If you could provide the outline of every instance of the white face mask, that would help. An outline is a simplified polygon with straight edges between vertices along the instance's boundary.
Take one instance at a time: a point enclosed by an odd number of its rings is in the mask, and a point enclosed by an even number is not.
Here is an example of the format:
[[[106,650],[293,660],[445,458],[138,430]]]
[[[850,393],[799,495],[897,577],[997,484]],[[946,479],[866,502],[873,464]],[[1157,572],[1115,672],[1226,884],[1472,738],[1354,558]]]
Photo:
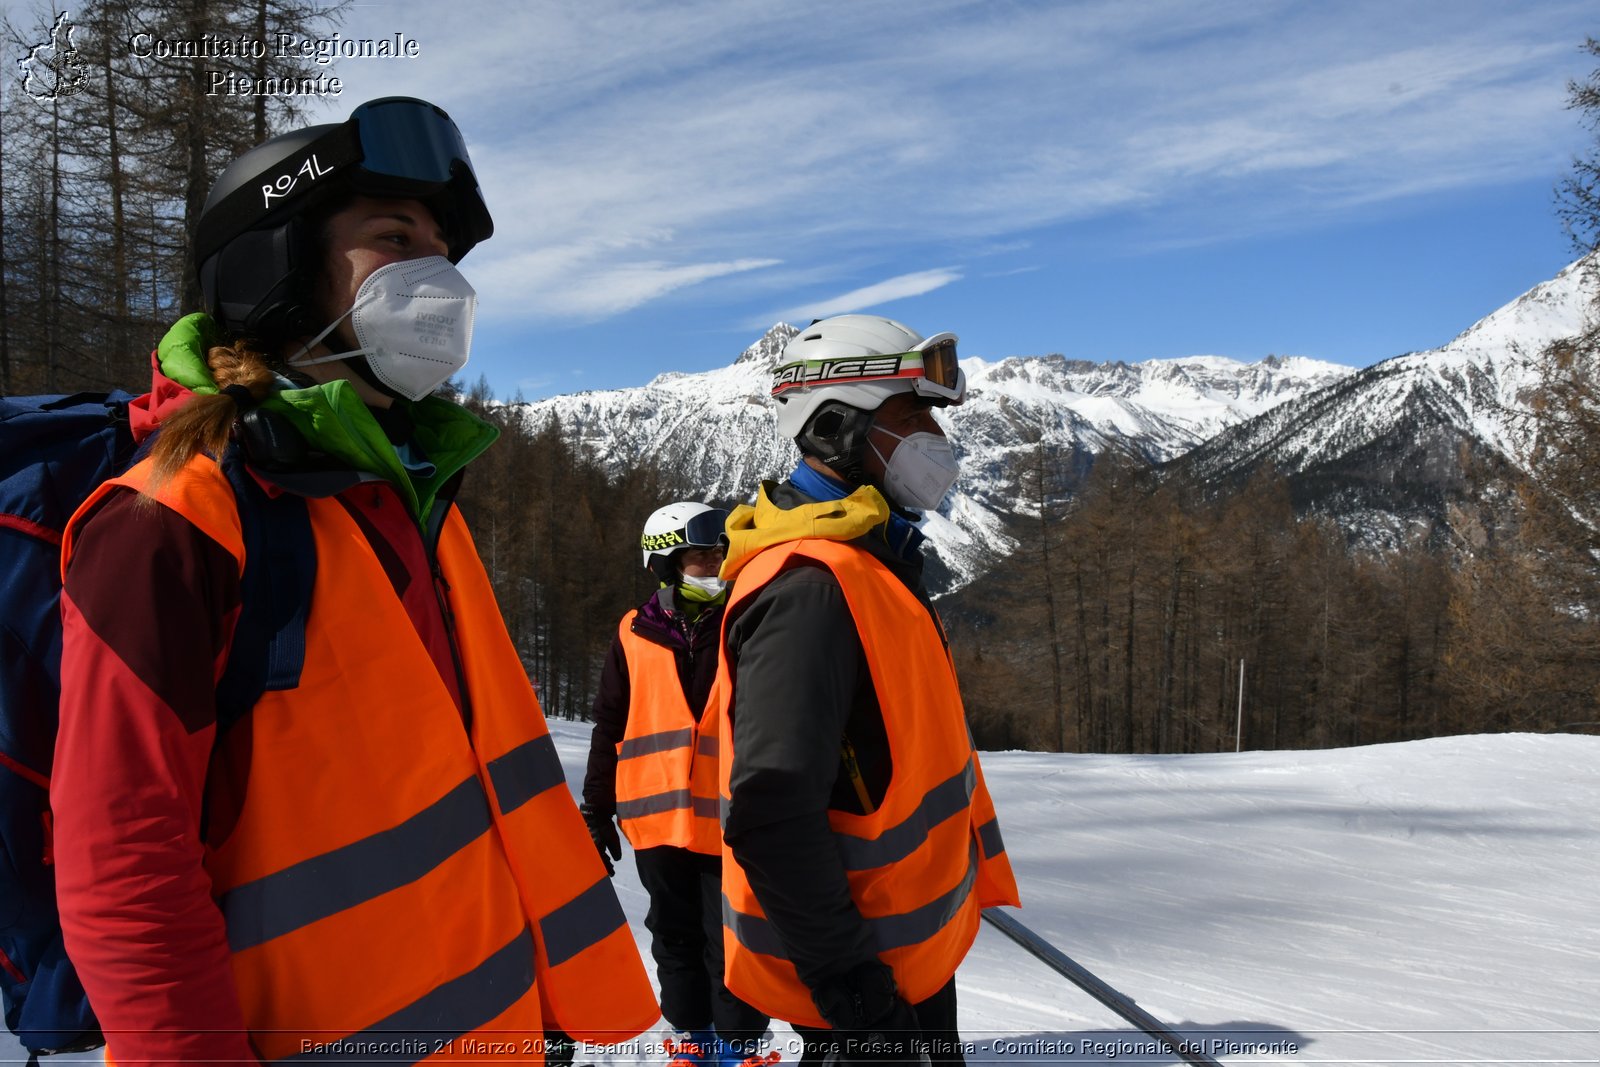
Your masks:
[[[377,379],[401,396],[413,401],[422,399],[467,364],[476,302],[475,290],[445,256],[432,256],[388,264],[372,272],[361,285],[351,309],[336,319],[287,362],[294,367],[364,356]],[[359,348],[355,350],[311,359],[300,358],[325,338],[346,316],[350,317]]]
[[[681,575],[682,584],[690,586],[705,593],[713,596],[723,591],[726,586],[726,582],[716,575],[702,576]]]
[[[895,438],[900,442],[887,461],[874,443],[873,449],[885,464],[884,492],[892,502],[904,508],[925,511],[936,509],[959,477],[959,464],[950,440],[942,434],[921,431],[903,437],[878,425],[874,430]]]

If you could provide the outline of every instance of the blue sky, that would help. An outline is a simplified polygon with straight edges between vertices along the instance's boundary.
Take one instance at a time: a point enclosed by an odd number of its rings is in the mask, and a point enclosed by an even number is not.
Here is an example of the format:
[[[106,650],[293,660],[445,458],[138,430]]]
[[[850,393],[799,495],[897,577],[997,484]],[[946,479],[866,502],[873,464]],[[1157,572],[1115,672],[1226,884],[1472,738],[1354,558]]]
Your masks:
[[[1594,1],[1344,0],[1337,2],[1095,0],[826,0],[595,0],[504,5],[483,0],[401,0],[353,5],[340,32],[348,38],[415,38],[420,58],[340,60],[343,94],[317,102],[316,120],[340,118],[364,98],[419,94],[448,109],[466,134],[498,233],[462,264],[482,296],[472,365],[502,397],[639,385],[663,370],[694,371],[725,365],[775,321],[873,309],[922,330],[960,333],[963,355],[1061,354],[1104,361],[1215,353],[1245,360],[1291,353],[1362,366],[1405,351],[1434,347],[1576,258],[1552,212],[1553,188],[1589,137],[1566,106],[1566,80],[1589,73],[1581,42],[1600,28]]]

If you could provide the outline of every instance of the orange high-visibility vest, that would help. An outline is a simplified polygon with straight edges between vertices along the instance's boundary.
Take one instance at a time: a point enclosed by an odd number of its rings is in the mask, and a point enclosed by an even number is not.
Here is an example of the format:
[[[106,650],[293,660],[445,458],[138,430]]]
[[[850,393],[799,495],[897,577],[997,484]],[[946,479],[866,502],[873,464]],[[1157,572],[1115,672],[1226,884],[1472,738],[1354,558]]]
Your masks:
[[[243,791],[237,824],[203,859],[225,922],[239,996],[255,1050],[267,1061],[319,1049],[368,1049],[387,1041],[405,1059],[483,1059],[471,1035],[509,1041],[538,1063],[540,1033],[558,1028],[581,1040],[612,1043],[653,1026],[659,1012],[627,922],[570,794],[540,707],[504,626],[466,525],[453,509],[444,525],[436,555],[472,715],[470,732],[363,532],[337,499],[306,500],[317,553],[302,675],[297,688],[269,692],[220,741],[207,790]],[[154,495],[244,563],[235,493],[215,461],[199,456]],[[114,484],[147,490],[148,460],[98,490],[77,514],[85,515]]]
[[[635,849],[672,845],[705,854],[717,854],[720,848],[716,767],[718,743],[714,715],[695,716],[688,703],[679,678],[675,654],[671,650],[632,632],[632,623],[638,611],[631,611],[621,620],[618,633],[627,664],[629,680],[629,705],[626,731],[617,748],[616,796],[617,814],[623,831]]]
[[[807,538],[765,549],[739,571],[724,621],[724,643],[729,618],[787,566],[806,560],[830,569],[839,582],[859,634],[882,714],[894,770],[881,806],[865,816],[830,809],[827,814],[856,905],[872,932],[880,959],[891,967],[902,996],[912,1004],[929,998],[950,979],[973,942],[984,906],[1018,904],[1016,885],[964,715],[954,670],[935,618],[907,587],[867,551],[838,541]],[[773,1018],[805,1025],[826,1026],[727,845],[722,866],[726,988]],[[737,680],[724,655],[717,683],[719,730],[726,741],[719,776],[723,803],[728,804],[734,752],[731,715]]]

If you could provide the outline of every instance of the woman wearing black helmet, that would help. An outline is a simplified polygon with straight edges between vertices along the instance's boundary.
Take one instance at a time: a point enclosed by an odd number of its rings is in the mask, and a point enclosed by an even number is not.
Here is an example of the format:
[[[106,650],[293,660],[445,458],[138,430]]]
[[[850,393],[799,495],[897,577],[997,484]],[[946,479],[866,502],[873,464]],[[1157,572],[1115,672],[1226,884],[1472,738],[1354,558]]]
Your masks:
[[[414,1059],[475,1049],[492,1031],[498,1052],[540,1059],[545,1029],[610,1042],[648,1028],[658,1014],[637,951],[569,792],[536,702],[453,499],[465,466],[494,440],[495,429],[432,392],[466,361],[476,297],[453,264],[493,231],[458,131],[441,109],[421,101],[393,97],[359,106],[348,122],[288,133],[245,154],[224,172],[202,212],[196,249],[207,312],[177,322],[155,352],[154,388],[132,411],[137,436],[161,430],[147,459],[96,492],[67,532],[61,725],[53,795],[62,930],[117,1060],[267,1060],[311,1052]]]

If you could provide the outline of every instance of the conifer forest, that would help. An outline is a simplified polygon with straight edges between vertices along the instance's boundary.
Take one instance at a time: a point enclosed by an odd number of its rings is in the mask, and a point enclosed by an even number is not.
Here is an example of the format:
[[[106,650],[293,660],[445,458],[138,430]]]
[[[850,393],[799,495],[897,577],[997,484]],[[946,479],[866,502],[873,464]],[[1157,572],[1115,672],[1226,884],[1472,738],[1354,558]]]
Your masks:
[[[1600,702],[1600,331],[1545,351],[1525,474],[1485,485],[1482,510],[1395,547],[1366,548],[1295,499],[1285,479],[1267,470],[1236,484],[1193,484],[1124,454],[1105,453],[1063,494],[1053,458],[1041,453],[1015,470],[1018,550],[981,578],[938,601],[979,748],[1152,753],[1344,746],[1459,733],[1597,728]],[[304,120],[292,97],[207,95],[197,60],[151,59],[139,64],[92,44],[235,22],[240,36],[268,26],[317,31],[337,25],[342,5],[303,0],[259,0],[227,5],[198,0],[97,0],[72,13],[85,44],[38,75],[69,79],[73,91],[27,97],[16,78],[6,78],[0,117],[0,393],[17,394],[148,388],[150,352],[170,323],[199,306],[190,246],[199,210],[221,167],[245,149]],[[530,433],[484,380],[446,387],[503,431],[499,442],[469,470],[460,501],[533,684],[550,716],[586,718],[618,619],[655,589],[639,562],[638,529],[660,503],[695,495],[692,472],[661,469],[643,455],[626,469],[606,468],[552,425]],[[1550,175],[1557,205],[1549,225],[1567,227],[1576,256],[1600,248],[1600,40],[1587,41],[1596,73],[1568,87],[1571,112],[1592,136],[1567,173]],[[1,26],[9,56],[49,38],[52,14],[42,7],[31,22]],[[208,60],[206,68],[235,63],[239,78],[261,77],[250,59]],[[324,65],[290,71],[277,59],[273,74],[326,75]]]

